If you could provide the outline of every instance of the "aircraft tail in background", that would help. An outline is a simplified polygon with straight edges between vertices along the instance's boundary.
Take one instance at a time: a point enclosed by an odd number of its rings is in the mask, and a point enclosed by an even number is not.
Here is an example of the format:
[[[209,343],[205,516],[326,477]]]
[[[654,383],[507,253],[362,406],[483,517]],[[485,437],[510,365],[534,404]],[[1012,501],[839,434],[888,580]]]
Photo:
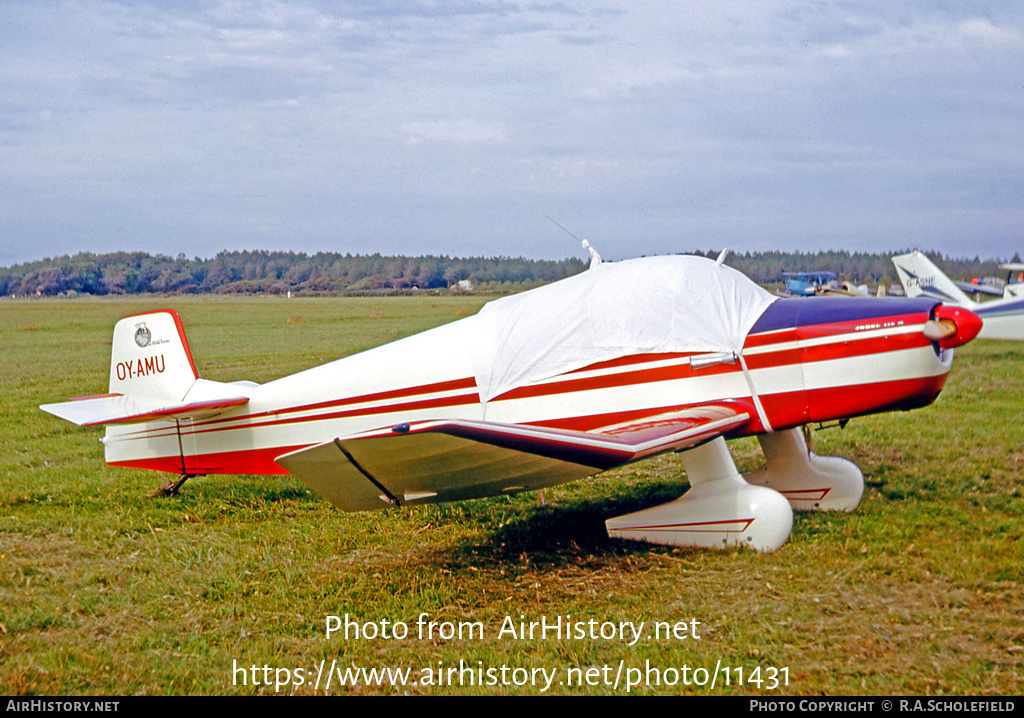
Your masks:
[[[901,282],[908,297],[924,296],[941,300],[945,303],[970,308],[978,306],[966,294],[922,253],[915,249],[912,253],[892,257]]]

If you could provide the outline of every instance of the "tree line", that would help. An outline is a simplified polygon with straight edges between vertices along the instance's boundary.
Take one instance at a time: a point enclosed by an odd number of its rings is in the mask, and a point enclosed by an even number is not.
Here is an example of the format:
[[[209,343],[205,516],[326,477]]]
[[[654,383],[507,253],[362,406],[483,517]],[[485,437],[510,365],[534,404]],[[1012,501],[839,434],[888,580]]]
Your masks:
[[[589,261],[579,258],[548,260],[502,257],[453,258],[445,256],[407,256],[358,255],[320,252],[315,254],[257,250],[222,252],[210,259],[152,255],[144,252],[78,253],[0,268],[0,296],[65,296],[77,294],[106,295],[149,293],[237,293],[376,294],[468,288],[486,292],[518,291],[564,278],[585,270]],[[891,258],[892,254],[834,251],[812,253],[771,251],[728,254],[726,262],[763,286],[781,282],[784,271],[837,271],[841,279],[868,284],[899,283]],[[1005,259],[956,258],[928,252],[929,256],[954,279],[1001,275],[998,265]],[[691,253],[717,259],[718,250]],[[1007,261],[1021,262],[1019,254]]]
[[[54,296],[74,294],[110,295],[146,293],[257,293],[338,294],[391,293],[418,290],[440,290],[463,285],[490,291],[513,291],[555,281],[582,271],[587,265],[581,258],[554,261],[504,257],[453,258],[442,256],[417,257],[323,253],[254,251],[221,252],[209,259],[152,255],[144,252],[84,253],[47,259],[0,269],[0,296]]]
[[[867,284],[873,287],[879,284],[899,284],[899,278],[892,260],[893,256],[909,253],[911,249],[902,249],[887,253],[837,251],[821,251],[812,253],[771,251],[740,254],[728,253],[725,263],[742,272],[754,281],[763,285],[781,284],[784,272],[796,272],[833,271],[839,275],[839,279],[859,284]],[[949,276],[957,281],[992,276],[1005,278],[1006,271],[999,269],[999,264],[1022,261],[1016,253],[1012,259],[1001,259],[959,258],[923,250],[926,255]],[[718,250],[696,253],[711,258],[718,258]]]

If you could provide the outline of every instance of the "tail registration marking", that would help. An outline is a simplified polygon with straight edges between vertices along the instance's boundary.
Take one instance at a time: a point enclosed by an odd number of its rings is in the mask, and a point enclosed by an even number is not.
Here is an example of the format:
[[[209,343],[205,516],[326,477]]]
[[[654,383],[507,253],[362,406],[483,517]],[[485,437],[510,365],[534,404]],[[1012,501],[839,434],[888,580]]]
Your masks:
[[[145,377],[154,374],[165,372],[166,363],[164,355],[161,354],[157,356],[144,359],[138,359],[134,361],[120,362],[116,363],[116,377],[121,381],[128,379]]]

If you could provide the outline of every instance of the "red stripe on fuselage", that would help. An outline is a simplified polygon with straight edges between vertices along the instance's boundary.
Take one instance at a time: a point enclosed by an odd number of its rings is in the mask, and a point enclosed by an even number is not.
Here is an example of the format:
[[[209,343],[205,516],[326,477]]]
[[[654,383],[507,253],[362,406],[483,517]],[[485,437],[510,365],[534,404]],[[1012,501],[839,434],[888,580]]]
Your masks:
[[[282,426],[292,424],[370,416],[393,413],[413,412],[428,409],[446,407],[471,406],[479,402],[478,395],[473,393],[447,397],[440,397],[372,407],[366,407],[319,413],[312,416],[295,416],[288,418],[272,418],[261,421],[253,421],[251,415],[225,418],[202,423],[197,422],[191,432],[196,434]],[[275,417],[280,413],[296,413],[290,409],[279,412],[263,412],[257,415],[261,417]],[[363,401],[350,401],[346,400],[338,405],[363,403]],[[234,425],[224,425],[231,421]]]
[[[760,396],[764,409],[772,417],[774,430],[783,430],[806,423],[832,421],[863,414],[915,408],[931,403],[945,384],[946,374],[938,376],[824,389]],[[244,451],[216,452],[186,458],[186,468],[189,473],[279,475],[288,473],[273,461],[281,455],[310,445],[292,445]],[[670,411],[692,408],[698,404],[567,418],[536,423],[539,427],[585,431],[589,431],[627,421],[638,420]],[[181,457],[174,456],[118,462],[112,465],[180,473]],[[731,438],[753,435],[764,430],[753,416],[751,421],[725,436]],[[775,423],[778,417],[786,415],[803,417],[796,420]]]
[[[375,402],[419,396],[436,393],[476,389],[475,379],[471,377],[413,387],[409,387],[336,400],[292,407],[263,412],[263,415],[279,415],[289,413],[308,411],[369,402]]]

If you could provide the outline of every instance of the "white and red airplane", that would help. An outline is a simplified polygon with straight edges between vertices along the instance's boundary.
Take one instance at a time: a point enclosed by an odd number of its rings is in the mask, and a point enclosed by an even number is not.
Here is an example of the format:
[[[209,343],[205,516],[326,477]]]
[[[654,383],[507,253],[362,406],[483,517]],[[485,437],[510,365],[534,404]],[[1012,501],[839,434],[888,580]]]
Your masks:
[[[211,382],[198,377],[178,314],[167,310],[127,317],[115,324],[108,394],[40,407],[46,411],[83,426],[106,425],[105,457],[108,464],[178,473],[173,491],[189,476],[208,474],[292,474],[342,510],[353,511],[468,499],[538,489],[577,479],[664,452],[680,452],[691,488],[675,502],[606,521],[611,536],[672,545],[776,549],[790,536],[793,509],[854,510],[863,492],[863,475],[851,461],[812,454],[800,429],[806,424],[929,405],[937,397],[951,368],[953,349],[975,337],[982,324],[972,312],[930,299],[833,298],[814,301],[776,298],[733,269],[700,257],[670,256],[594,264],[583,274],[487,304],[477,315],[265,384]],[[736,469],[724,440],[756,434],[766,454],[766,467],[742,477]]]

